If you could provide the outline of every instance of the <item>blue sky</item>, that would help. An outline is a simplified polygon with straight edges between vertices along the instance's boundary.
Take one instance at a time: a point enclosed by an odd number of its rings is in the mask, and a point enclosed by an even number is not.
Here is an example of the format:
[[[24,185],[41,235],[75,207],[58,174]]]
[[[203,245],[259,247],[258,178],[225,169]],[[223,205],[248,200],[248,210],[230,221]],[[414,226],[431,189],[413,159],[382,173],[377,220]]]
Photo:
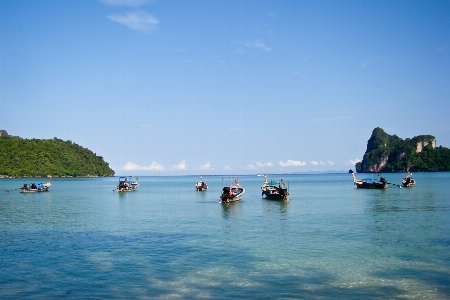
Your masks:
[[[363,157],[372,130],[377,126],[404,139],[423,134],[434,134],[438,144],[450,148],[450,1],[210,1],[82,0],[78,1],[0,0],[0,128],[13,135],[29,138],[70,140],[102,156],[119,175],[247,174],[347,170]]]

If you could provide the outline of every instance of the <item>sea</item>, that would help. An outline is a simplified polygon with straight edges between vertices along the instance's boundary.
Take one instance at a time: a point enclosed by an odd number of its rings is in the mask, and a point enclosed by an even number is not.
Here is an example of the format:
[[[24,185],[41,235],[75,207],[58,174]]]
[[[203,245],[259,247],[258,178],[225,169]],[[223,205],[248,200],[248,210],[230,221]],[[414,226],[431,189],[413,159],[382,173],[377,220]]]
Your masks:
[[[218,202],[222,188],[234,179],[229,176],[202,176],[210,189],[198,193],[195,188],[200,176],[140,176],[138,191],[123,193],[114,192],[120,178],[53,178],[49,192],[23,194],[16,190],[26,183],[48,181],[42,178],[0,179],[0,299],[450,299],[450,173],[415,173],[416,187],[398,188],[405,174],[382,174],[390,184],[387,190],[356,189],[351,174],[268,174],[269,180],[283,180],[289,186],[290,201],[265,200],[260,193],[264,177],[252,175],[238,176],[246,192],[240,202],[222,204]],[[379,174],[357,174],[358,178],[378,179]]]

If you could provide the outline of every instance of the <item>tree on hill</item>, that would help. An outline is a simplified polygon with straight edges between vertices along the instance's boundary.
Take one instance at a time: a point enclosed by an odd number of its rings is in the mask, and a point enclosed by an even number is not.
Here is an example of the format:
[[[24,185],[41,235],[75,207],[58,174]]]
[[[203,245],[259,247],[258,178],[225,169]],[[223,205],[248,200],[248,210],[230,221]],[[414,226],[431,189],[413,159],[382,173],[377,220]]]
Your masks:
[[[52,139],[24,139],[8,136],[0,136],[0,174],[15,177],[31,176],[36,177],[51,175],[56,176],[113,176],[114,172],[104,160],[102,157],[95,154],[90,150],[70,141],[64,141],[56,138]]]

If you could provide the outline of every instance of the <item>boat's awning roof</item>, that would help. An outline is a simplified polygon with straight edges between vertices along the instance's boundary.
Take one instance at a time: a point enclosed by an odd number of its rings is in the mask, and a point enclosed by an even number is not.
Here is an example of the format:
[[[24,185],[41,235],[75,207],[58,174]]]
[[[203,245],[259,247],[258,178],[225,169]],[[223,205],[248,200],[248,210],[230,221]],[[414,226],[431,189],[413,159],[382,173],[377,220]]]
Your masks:
[[[270,185],[276,185],[280,182],[274,181],[273,180],[268,183]]]

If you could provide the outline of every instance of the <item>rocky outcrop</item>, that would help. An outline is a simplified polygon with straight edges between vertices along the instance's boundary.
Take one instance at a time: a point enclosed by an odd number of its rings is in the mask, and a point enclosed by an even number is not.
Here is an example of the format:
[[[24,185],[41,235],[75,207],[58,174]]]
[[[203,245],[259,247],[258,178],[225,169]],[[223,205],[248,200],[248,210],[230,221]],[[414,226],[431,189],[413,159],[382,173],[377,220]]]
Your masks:
[[[377,173],[382,171],[386,166],[388,162],[389,158],[389,156],[385,156],[381,158],[378,163],[366,165],[368,164],[366,164],[364,169],[366,170],[365,172]]]
[[[436,148],[436,140],[435,138],[431,139],[425,138],[424,140],[420,141],[417,142],[416,147],[416,152],[418,153],[422,152],[425,146],[430,145],[431,145],[433,149]]]
[[[6,130],[0,130],[0,136],[8,136],[8,134]]]
[[[412,139],[408,138],[404,140],[395,135],[389,135],[382,129],[377,127],[373,131],[371,136],[367,143],[367,147],[362,161],[355,165],[357,172],[371,172],[375,173],[382,172],[426,171],[435,170],[443,171],[449,169],[450,163],[450,149],[436,146],[436,138],[431,135],[421,135],[413,137]]]

